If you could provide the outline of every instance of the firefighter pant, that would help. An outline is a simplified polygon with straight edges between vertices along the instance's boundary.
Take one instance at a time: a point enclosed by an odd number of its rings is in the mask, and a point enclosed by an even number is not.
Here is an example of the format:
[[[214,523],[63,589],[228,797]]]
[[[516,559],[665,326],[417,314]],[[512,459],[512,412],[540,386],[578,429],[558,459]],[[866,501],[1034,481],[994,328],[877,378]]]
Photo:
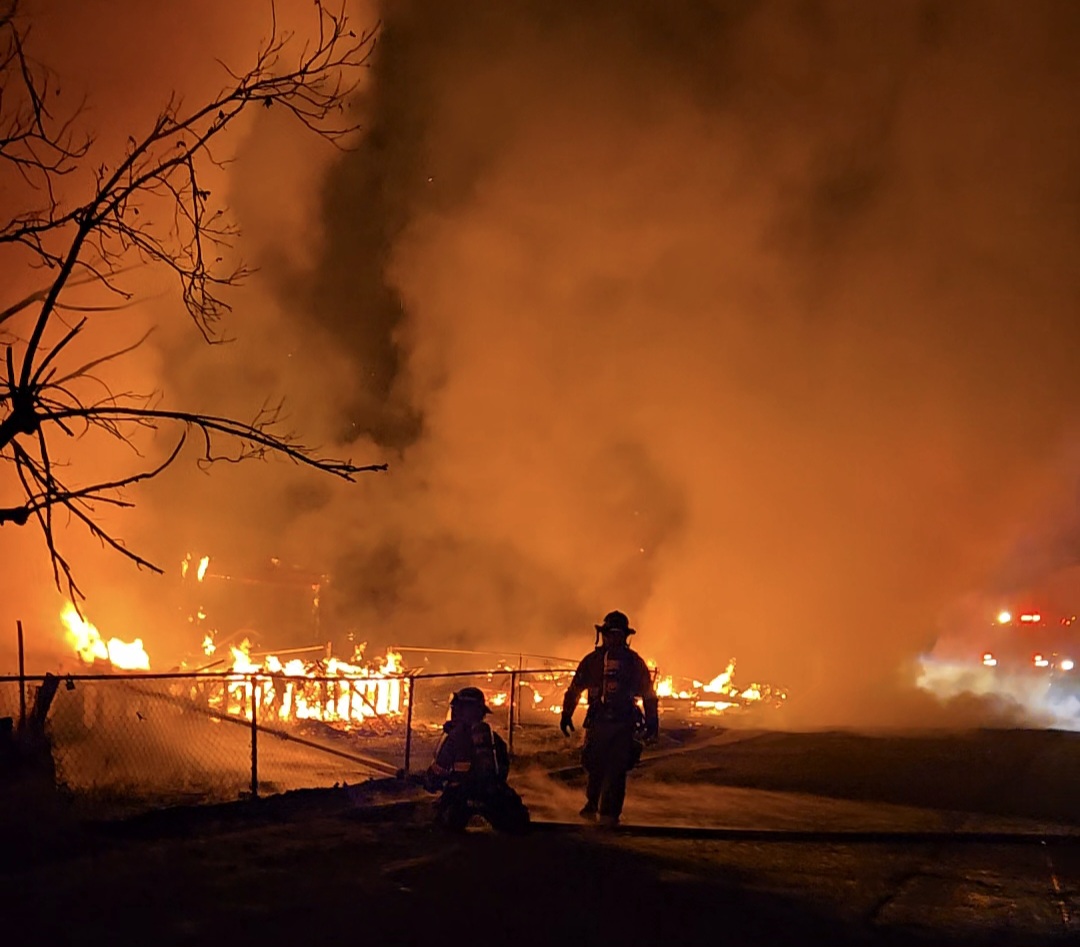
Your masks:
[[[520,796],[507,784],[500,784],[491,790],[484,792],[471,791],[466,787],[459,785],[448,785],[436,804],[436,821],[443,827],[452,831],[463,831],[474,814],[481,816],[497,831],[509,834],[521,834],[528,830],[530,819],[528,810]]]
[[[588,775],[586,794],[588,806],[597,810],[601,816],[620,817],[624,802],[627,773],[637,760],[634,722],[610,721],[596,719],[587,727],[582,755],[582,764]]]

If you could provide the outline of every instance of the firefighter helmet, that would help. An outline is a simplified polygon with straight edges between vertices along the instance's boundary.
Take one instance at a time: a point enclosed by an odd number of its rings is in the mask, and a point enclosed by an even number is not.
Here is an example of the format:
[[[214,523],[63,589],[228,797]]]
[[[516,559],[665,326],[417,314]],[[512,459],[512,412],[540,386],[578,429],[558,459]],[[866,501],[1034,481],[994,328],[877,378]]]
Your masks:
[[[453,695],[451,702],[451,708],[468,705],[477,706],[483,714],[488,714],[492,712],[486,704],[484,695],[481,689],[471,686],[461,689]]]
[[[630,627],[629,620],[626,614],[620,611],[616,610],[605,615],[603,623],[595,626],[597,633],[602,634],[613,631],[627,636],[635,634],[635,629]]]

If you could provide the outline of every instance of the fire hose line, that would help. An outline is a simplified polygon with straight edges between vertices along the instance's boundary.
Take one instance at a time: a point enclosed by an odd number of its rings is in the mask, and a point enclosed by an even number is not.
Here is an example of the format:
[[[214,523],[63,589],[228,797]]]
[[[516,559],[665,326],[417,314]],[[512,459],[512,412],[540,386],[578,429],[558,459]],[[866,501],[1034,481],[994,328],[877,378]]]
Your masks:
[[[1072,929],[1072,915],[1062,886],[1056,868],[1044,841],[1044,853],[1052,888],[1052,898],[1059,911],[1063,926],[1067,933]]]
[[[767,731],[748,730],[744,731],[727,730],[715,736],[699,742],[660,750],[648,750],[636,764],[637,769],[649,766],[666,758],[693,752],[708,747],[752,740],[766,735]],[[559,780],[571,780],[584,774],[584,767],[579,763],[553,768],[546,771],[547,777]]]
[[[748,842],[896,845],[959,844],[994,845],[1080,845],[1080,833],[1042,833],[1007,831],[932,831],[910,830],[891,831],[875,830],[798,830],[687,826],[621,824],[617,826],[601,828],[588,824],[548,821],[533,821],[532,830],[540,832],[581,834],[611,834],[617,836]]]

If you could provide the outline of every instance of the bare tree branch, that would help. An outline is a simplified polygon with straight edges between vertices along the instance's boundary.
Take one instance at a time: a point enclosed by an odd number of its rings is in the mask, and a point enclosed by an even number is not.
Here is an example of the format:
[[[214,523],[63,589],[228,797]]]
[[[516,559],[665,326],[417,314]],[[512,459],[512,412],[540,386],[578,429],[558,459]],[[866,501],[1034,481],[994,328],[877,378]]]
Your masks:
[[[143,344],[147,337],[100,355],[78,357],[96,313],[123,308],[134,299],[121,280],[133,267],[155,265],[174,273],[185,308],[206,342],[223,341],[223,321],[231,309],[225,295],[251,272],[235,255],[239,231],[224,207],[216,206],[202,181],[206,170],[223,166],[213,147],[246,111],[274,107],[284,109],[304,128],[341,148],[358,127],[347,119],[347,104],[374,49],[376,29],[355,33],[341,7],[334,11],[315,0],[312,34],[304,40],[280,29],[272,2],[268,35],[244,71],[224,67],[224,85],[217,95],[189,110],[174,93],[142,137],[131,135],[115,159],[92,164],[94,137],[81,128],[82,106],[65,116],[53,115],[48,106],[57,76],[29,54],[31,26],[19,15],[18,0],[0,0],[0,174],[23,182],[16,200],[0,214],[0,249],[20,250],[49,277],[43,288],[0,306],[0,324],[7,332],[0,392],[0,460],[14,468],[22,501],[0,507],[0,525],[37,523],[45,539],[57,584],[74,600],[82,596],[70,564],[57,546],[55,513],[62,511],[103,543],[140,566],[160,571],[101,526],[94,513],[98,504],[129,507],[124,490],[163,474],[180,456],[189,432],[197,431],[202,445],[200,465],[277,456],[350,482],[361,472],[385,470],[386,465],[325,458],[282,428],[282,405],[264,404],[250,421],[162,407],[157,393],[116,392],[98,373]],[[134,434],[171,425],[179,428],[176,446],[161,463],[87,485],[67,487],[53,442],[97,430],[121,442],[137,457]],[[97,289],[108,301],[75,304],[65,293],[77,287]],[[64,311],[84,314],[74,325],[62,320]]]

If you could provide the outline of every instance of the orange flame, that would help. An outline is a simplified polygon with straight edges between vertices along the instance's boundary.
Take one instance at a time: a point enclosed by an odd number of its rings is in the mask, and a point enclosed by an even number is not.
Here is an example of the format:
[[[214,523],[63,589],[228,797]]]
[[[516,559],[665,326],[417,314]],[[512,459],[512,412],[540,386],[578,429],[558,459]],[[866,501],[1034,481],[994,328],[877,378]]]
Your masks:
[[[734,684],[735,661],[732,657],[725,670],[706,683],[693,679],[691,687],[677,688],[672,675],[656,679],[656,695],[663,700],[673,702],[683,702],[695,712],[718,714],[733,708],[759,702],[778,706],[786,700],[787,694],[771,686],[755,683],[740,688]]]
[[[61,613],[61,620],[65,625],[67,638],[82,660],[87,664],[91,664],[98,660],[107,661],[116,668],[130,670],[150,670],[150,661],[141,639],[137,638],[132,642],[126,642],[117,638],[111,638],[106,642],[95,626],[80,616],[72,603],[68,601]]]
[[[329,657],[325,662],[307,663],[300,659],[292,659],[284,663],[275,655],[266,655],[260,663],[253,660],[250,654],[250,644],[246,639],[237,647],[232,647],[232,671],[238,674],[256,676],[259,719],[298,720],[316,720],[348,726],[367,722],[373,718],[396,717],[403,713],[403,695],[401,655],[390,650],[377,664],[356,664]],[[253,697],[251,680],[229,678],[223,692],[210,700],[210,705],[231,715],[242,715],[251,718]]]

